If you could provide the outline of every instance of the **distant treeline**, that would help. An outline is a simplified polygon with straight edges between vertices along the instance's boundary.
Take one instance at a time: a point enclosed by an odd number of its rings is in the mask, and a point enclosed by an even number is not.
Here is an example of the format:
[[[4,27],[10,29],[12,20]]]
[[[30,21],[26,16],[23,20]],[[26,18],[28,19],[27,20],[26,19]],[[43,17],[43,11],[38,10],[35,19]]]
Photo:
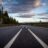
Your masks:
[[[48,22],[40,22],[36,23],[38,22],[34,23],[33,22],[31,23],[20,23],[21,26],[21,24],[24,25],[28,25],[35,26],[44,27],[48,27]]]
[[[48,22],[41,22],[39,23],[34,23],[31,25],[35,26],[46,27],[48,27]]]
[[[11,16],[10,18],[7,11],[6,10],[3,14],[3,11],[0,10],[0,22],[2,22],[2,24],[18,24],[18,20],[17,22],[15,18],[14,20]]]

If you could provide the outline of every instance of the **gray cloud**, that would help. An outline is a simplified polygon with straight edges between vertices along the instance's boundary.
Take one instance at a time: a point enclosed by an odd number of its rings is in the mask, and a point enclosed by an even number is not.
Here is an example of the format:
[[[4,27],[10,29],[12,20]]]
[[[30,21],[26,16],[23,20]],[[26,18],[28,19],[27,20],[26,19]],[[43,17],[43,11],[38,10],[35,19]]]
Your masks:
[[[2,0],[0,0],[0,5],[2,2]]]
[[[41,19],[48,19],[48,18],[38,18]]]
[[[35,15],[26,14],[28,15],[23,15],[17,16],[15,17],[26,18],[33,18],[31,17]]]
[[[8,12],[12,13],[21,12],[25,12],[34,8],[40,6],[40,0],[7,0],[9,1],[5,0],[3,2],[5,3],[3,4],[5,9],[8,9]],[[37,3],[38,3],[38,4],[37,5]]]
[[[31,16],[17,16],[15,17],[24,18],[31,18]]]

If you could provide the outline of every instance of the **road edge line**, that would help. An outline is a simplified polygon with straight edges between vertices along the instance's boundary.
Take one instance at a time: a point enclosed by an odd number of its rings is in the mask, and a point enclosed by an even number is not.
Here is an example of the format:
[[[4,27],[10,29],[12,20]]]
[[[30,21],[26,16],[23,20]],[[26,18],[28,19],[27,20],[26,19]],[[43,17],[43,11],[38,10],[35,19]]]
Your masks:
[[[48,48],[48,45],[44,42],[35,34],[29,29],[28,30],[35,38],[42,46],[42,47],[47,48]]]

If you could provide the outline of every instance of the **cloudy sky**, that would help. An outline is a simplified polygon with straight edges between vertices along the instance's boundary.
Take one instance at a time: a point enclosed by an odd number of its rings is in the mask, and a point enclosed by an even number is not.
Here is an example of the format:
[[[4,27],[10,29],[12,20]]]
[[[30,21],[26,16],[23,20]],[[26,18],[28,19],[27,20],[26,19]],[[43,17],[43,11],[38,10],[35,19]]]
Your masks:
[[[14,18],[20,22],[39,22],[40,20],[44,22],[47,21],[48,23],[48,0],[3,0],[3,2],[0,0],[0,4],[2,2],[4,9],[4,11],[7,10],[9,15],[9,16]]]

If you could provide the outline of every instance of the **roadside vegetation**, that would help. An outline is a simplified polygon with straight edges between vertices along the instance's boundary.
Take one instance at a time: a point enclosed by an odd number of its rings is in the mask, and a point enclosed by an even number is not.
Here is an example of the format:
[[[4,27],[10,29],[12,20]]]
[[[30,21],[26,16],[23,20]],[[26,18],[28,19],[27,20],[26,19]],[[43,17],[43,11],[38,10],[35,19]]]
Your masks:
[[[40,23],[32,23],[33,26],[45,27],[47,27],[48,29],[48,22],[42,22]]]
[[[22,25],[20,24],[25,25],[29,25],[33,26],[44,27],[48,28],[48,22],[41,22],[35,23],[31,22],[33,23],[21,23],[18,25]]]
[[[14,20],[11,16],[10,18],[7,11],[3,12],[4,11],[0,10],[0,26],[12,25],[17,25],[18,24],[18,20],[17,22],[15,18]]]

